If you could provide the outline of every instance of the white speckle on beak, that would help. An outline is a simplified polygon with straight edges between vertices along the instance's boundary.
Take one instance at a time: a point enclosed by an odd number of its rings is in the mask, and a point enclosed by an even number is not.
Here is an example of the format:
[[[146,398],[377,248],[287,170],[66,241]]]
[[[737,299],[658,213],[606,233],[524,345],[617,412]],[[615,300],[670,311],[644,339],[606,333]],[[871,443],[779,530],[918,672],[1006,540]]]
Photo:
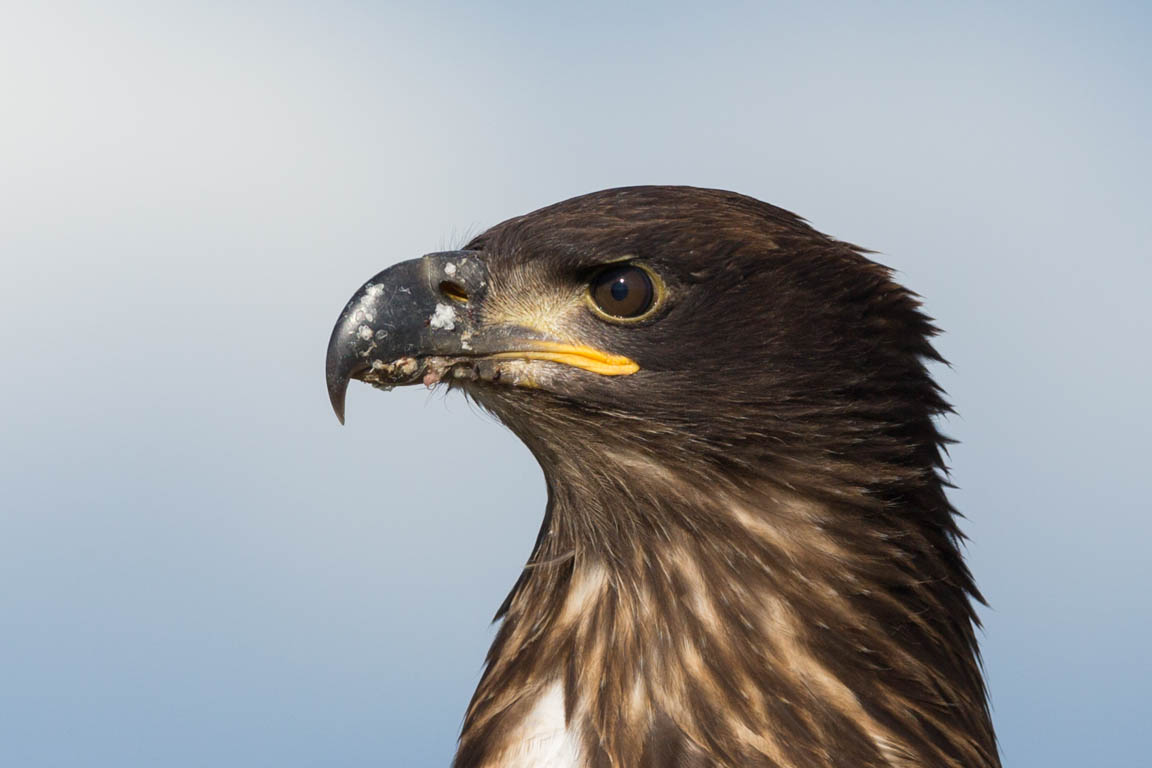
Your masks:
[[[349,308],[348,317],[354,322],[361,321],[371,323],[376,319],[373,310],[373,303],[384,291],[383,285],[369,283],[366,287],[363,294],[355,305]],[[363,339],[368,340],[362,329],[364,325],[350,331]]]
[[[454,263],[449,262],[445,265],[444,269],[445,275],[452,276],[456,274],[457,268]]]
[[[372,339],[374,334],[371,328],[366,325],[360,325],[357,331],[357,334],[361,340],[368,341]]]
[[[433,314],[430,317],[429,324],[432,329],[450,331],[454,329],[456,316],[455,310],[452,306],[442,303],[438,303]]]

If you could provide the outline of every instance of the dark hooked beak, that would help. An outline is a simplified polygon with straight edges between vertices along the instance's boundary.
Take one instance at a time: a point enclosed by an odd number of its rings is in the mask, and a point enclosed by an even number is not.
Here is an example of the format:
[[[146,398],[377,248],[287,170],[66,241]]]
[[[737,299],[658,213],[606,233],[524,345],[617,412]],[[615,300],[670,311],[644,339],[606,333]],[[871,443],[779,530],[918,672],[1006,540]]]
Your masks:
[[[432,356],[452,357],[471,354],[471,340],[475,332],[472,306],[481,299],[487,286],[487,269],[476,251],[438,252],[397,264],[379,273],[357,290],[343,311],[331,334],[326,358],[326,382],[331,404],[339,420],[343,423],[347,387],[351,379],[367,379],[387,387],[417,383],[424,374],[423,359]]]
[[[330,401],[337,416],[343,424],[346,392],[351,379],[359,379],[385,388],[421,382],[434,383],[448,370],[486,380],[497,380],[501,366],[511,361],[543,361],[606,376],[630,375],[640,369],[638,364],[629,358],[588,346],[572,339],[561,339],[536,329],[515,324],[482,325],[477,318],[477,308],[482,306],[489,286],[488,267],[478,251],[435,252],[394,266],[376,275],[352,295],[333,331],[327,349],[326,380]]]

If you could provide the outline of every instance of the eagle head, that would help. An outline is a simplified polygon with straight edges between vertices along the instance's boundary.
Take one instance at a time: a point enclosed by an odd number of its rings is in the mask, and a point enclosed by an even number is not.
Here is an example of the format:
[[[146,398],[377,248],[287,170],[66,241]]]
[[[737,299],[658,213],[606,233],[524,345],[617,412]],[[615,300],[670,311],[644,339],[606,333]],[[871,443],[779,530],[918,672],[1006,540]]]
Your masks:
[[[959,531],[943,488],[940,436],[933,419],[948,408],[925,365],[939,359],[929,340],[936,332],[916,298],[861,249],[822,234],[786,210],[735,193],[686,187],[631,187],[577,197],[501,223],[457,251],[437,252],[387,268],[363,285],[346,305],[329,342],[326,371],[330,401],[341,419],[351,378],[385,388],[422,382],[459,388],[517,433],[541,463],[550,491],[543,526],[527,566],[498,614],[503,622],[464,724],[457,766],[681,766],[998,765],[974,637],[976,590],[958,549]]]

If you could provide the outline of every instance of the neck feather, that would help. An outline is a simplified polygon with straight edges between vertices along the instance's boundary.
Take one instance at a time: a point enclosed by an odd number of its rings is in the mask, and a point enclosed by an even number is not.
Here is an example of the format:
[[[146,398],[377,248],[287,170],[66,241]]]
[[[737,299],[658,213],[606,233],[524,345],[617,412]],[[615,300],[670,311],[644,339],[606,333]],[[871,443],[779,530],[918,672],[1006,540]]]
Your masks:
[[[597,456],[595,464],[576,463],[581,452],[541,457],[550,486],[548,512],[531,560],[499,613],[503,621],[466,719],[456,766],[462,768],[515,765],[525,722],[547,697],[562,695],[566,738],[575,742],[580,766],[987,766],[999,766],[976,646],[971,598],[978,597],[960,557],[952,515],[935,472],[895,483],[882,494],[829,483],[818,487],[714,471],[716,467],[684,465],[670,468],[651,455],[625,448]]]

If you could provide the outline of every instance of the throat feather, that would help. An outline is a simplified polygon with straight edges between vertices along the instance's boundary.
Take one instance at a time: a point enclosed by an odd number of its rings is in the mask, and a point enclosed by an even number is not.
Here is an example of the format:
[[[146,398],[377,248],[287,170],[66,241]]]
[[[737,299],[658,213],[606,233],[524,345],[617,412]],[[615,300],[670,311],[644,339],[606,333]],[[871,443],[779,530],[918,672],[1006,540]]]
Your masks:
[[[694,477],[634,457],[616,464],[632,468],[627,495],[618,493],[619,477],[590,478],[553,490],[552,507],[532,562],[510,597],[482,680],[466,718],[456,768],[521,765],[498,756],[516,755],[541,703],[563,700],[564,739],[576,741],[578,766],[654,766],[673,753],[685,766],[825,766],[998,765],[980,678],[966,592],[940,577],[925,535],[886,535],[885,518],[867,498],[856,504],[812,498],[768,483],[702,486]],[[607,513],[617,517],[612,540],[597,539]]]

